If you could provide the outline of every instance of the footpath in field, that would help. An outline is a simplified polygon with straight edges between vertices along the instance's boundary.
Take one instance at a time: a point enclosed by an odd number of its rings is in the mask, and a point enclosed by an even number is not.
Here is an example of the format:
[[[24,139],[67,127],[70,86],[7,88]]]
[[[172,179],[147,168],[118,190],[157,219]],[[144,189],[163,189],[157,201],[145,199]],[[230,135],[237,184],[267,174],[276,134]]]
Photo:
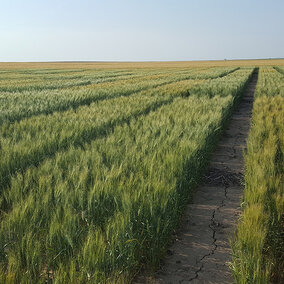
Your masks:
[[[174,243],[167,252],[167,256],[162,267],[157,273],[154,282],[161,283],[232,283],[233,281],[228,265],[231,260],[231,251],[228,239],[230,235],[234,232],[238,217],[240,213],[240,204],[243,188],[242,184],[244,163],[242,154],[246,146],[246,139],[249,132],[254,93],[257,81],[258,74],[255,73],[247,88],[243,98],[238,108],[233,114],[230,122],[213,155],[202,185],[198,189],[191,204],[186,208],[180,230],[174,237]]]

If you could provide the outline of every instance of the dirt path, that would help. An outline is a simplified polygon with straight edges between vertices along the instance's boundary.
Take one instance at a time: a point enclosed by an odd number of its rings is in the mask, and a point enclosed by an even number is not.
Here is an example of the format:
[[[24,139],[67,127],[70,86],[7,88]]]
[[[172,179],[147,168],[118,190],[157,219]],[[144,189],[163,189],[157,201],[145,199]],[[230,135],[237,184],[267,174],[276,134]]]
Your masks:
[[[147,281],[142,278],[136,281],[136,283],[152,282],[157,283],[232,283],[233,279],[227,263],[231,261],[231,251],[228,238],[234,232],[238,217],[240,213],[240,204],[243,188],[242,184],[243,176],[243,150],[246,146],[246,140],[250,126],[250,120],[254,93],[258,75],[254,74],[252,79],[237,110],[232,115],[231,120],[212,157],[211,162],[203,183],[197,190],[192,203],[187,206],[183,219],[180,231],[174,238],[173,246],[168,250],[168,254],[161,269],[157,273],[155,279]]]

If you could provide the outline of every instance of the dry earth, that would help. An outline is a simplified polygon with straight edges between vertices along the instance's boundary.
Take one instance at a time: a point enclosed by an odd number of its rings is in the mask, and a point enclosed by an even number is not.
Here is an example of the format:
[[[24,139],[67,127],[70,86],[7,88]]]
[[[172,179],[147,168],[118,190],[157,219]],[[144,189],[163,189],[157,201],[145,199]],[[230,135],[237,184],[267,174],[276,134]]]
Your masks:
[[[246,90],[237,110],[233,114],[225,132],[219,143],[217,148],[212,157],[209,168],[204,178],[204,182],[197,190],[191,203],[187,207],[184,214],[180,230],[174,237],[174,241],[171,247],[167,250],[167,255],[160,269],[155,275],[155,279],[142,276],[139,277],[133,282],[138,283],[179,283],[183,284],[190,283],[232,283],[233,279],[229,269],[228,264],[231,260],[231,251],[229,243],[229,238],[235,230],[238,217],[240,213],[240,204],[242,196],[243,186],[243,169],[244,165],[243,156],[243,152],[246,147],[246,139],[248,135],[253,102],[253,98],[258,75],[259,74],[255,73]]]

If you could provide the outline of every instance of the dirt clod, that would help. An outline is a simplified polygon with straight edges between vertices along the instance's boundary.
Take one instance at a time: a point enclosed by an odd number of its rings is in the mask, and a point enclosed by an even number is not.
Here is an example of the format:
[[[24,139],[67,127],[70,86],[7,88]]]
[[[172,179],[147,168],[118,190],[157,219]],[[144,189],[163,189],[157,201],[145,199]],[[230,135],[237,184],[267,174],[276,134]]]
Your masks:
[[[204,183],[210,185],[219,186],[223,186],[227,187],[235,185],[240,186],[242,185],[243,181],[243,175],[240,171],[239,173],[231,172],[229,170],[225,170],[213,168],[210,168],[204,178]]]

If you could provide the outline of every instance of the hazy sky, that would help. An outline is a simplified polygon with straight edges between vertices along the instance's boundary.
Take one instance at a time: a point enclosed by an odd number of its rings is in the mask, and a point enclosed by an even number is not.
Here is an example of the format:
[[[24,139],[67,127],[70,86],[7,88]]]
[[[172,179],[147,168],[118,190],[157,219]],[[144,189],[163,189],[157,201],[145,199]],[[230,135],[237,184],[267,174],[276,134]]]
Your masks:
[[[67,60],[122,60],[127,61],[150,60],[180,60],[258,58],[284,57],[284,0],[151,0],[25,0],[0,0],[0,61],[44,61]]]

